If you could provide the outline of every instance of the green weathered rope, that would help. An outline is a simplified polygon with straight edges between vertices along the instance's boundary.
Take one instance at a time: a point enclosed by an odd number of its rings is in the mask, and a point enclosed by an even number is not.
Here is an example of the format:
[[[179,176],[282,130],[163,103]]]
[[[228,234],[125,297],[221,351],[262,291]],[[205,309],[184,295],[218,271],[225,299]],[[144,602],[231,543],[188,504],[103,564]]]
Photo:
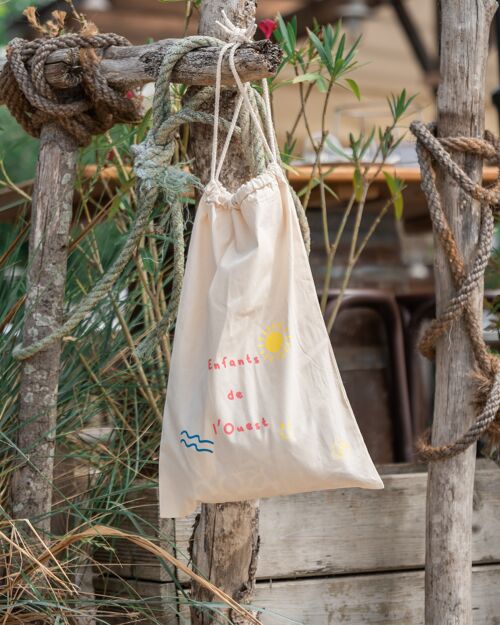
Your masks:
[[[142,340],[136,351],[139,358],[142,360],[149,357],[156,345],[159,343],[162,336],[169,332],[176,317],[181,294],[184,275],[185,250],[184,233],[183,204],[179,201],[175,201],[172,205],[170,213],[170,227],[172,238],[174,242],[174,262],[172,287],[168,310],[157,324],[152,332]]]
[[[163,59],[156,85],[152,111],[152,126],[144,142],[132,148],[135,154],[134,168],[137,178],[136,189],[138,209],[129,235],[118,257],[89,293],[76,307],[68,319],[56,330],[38,341],[26,346],[17,346],[12,355],[19,360],[24,360],[47,348],[54,342],[71,333],[80,322],[107,296],[133,255],[148,226],[154,208],[161,198],[170,208],[170,226],[174,249],[174,261],[172,291],[167,313],[140,345],[137,351],[141,358],[147,356],[163,334],[169,331],[176,316],[183,282],[185,249],[182,204],[178,197],[184,190],[197,182],[194,176],[184,173],[181,168],[170,165],[175,151],[176,131],[181,124],[195,122],[213,125],[214,116],[198,109],[213,96],[213,87],[202,88],[188,99],[183,109],[175,113],[172,112],[170,88],[170,79],[173,68],[186,53],[201,47],[221,47],[224,43],[212,37],[194,36],[180,40],[168,49]],[[241,129],[235,128],[237,135],[243,128],[245,140],[250,144],[255,168],[259,173],[266,167],[266,155],[258,133],[250,131],[251,120],[243,112],[241,122]],[[292,189],[293,197],[307,252],[311,249],[308,223],[301,202]],[[259,114],[263,117],[263,101],[253,88],[250,93]],[[231,124],[222,118],[219,125],[227,129]],[[277,144],[275,135],[272,140]]]
[[[204,123],[213,123],[213,116],[192,109],[184,110],[172,115],[170,91],[170,79],[172,71],[177,62],[189,51],[204,47],[220,47],[223,43],[214,38],[198,36],[182,39],[168,49],[163,59],[156,85],[153,106],[152,126],[145,141],[136,148],[135,170],[137,175],[136,187],[138,202],[138,209],[129,235],[120,253],[110,268],[76,307],[67,320],[57,329],[45,337],[26,346],[19,346],[14,349],[13,356],[19,360],[24,360],[47,348],[54,342],[71,333],[80,322],[105,298],[132,257],[135,250],[149,223],[152,212],[162,193],[168,193],[167,183],[172,179],[170,166],[175,148],[175,133],[179,125],[188,121],[196,121]],[[211,92],[202,89],[205,100]],[[201,99],[199,95],[195,104],[201,105]],[[176,177],[181,170],[174,168]]]

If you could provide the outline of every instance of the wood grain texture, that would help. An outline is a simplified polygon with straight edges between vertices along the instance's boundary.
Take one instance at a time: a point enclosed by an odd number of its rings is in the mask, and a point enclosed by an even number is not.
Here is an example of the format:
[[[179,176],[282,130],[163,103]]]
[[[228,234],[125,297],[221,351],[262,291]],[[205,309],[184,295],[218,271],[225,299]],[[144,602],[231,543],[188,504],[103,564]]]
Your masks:
[[[42,129],[38,162],[33,194],[27,281],[27,293],[23,329],[23,344],[29,345],[53,331],[62,322],[70,222],[72,218],[72,201],[78,148],[73,139],[55,125],[47,124]],[[42,531],[49,532],[54,460],[61,341],[57,341],[53,345],[23,362],[21,369],[19,421],[17,444],[23,455],[18,457],[19,466],[14,473],[11,488],[11,510],[14,518],[27,518]]]
[[[470,625],[472,621],[471,592],[471,562],[472,558],[471,525],[475,455],[475,445],[459,456],[431,464],[429,474],[427,508],[426,574],[426,624]],[[440,136],[464,136],[483,137],[485,77],[490,26],[497,3],[492,0],[441,0],[441,82],[438,93],[438,132]],[[475,417],[474,399],[475,387],[471,374],[474,367],[474,358],[463,320],[458,320],[437,345],[435,395],[432,444],[441,445],[455,441],[470,427]],[[462,192],[444,173],[437,176],[437,186],[442,198],[443,208],[466,266],[470,265],[477,246],[480,221],[479,205]],[[440,245],[436,244],[435,267],[437,311],[442,312],[456,291],[448,267],[448,262]],[[455,154],[454,158],[473,180],[480,182],[483,162],[476,157]],[[478,314],[482,312],[482,287],[474,299]]]
[[[110,85],[116,87],[124,87],[144,84],[156,80],[165,51],[175,43],[175,39],[166,39],[149,45],[123,47],[113,46],[97,53],[102,59],[100,67],[102,73]],[[252,81],[271,76],[275,73],[281,59],[280,47],[266,40],[243,45],[235,52],[235,65],[243,81]],[[177,64],[173,72],[172,81],[189,85],[214,85],[218,52],[218,48],[210,47],[188,52]],[[73,50],[58,50],[50,55],[45,66],[45,76],[51,86],[61,89],[74,87],[81,82],[81,70],[78,54]],[[226,57],[222,67],[222,85],[234,85],[234,80]],[[0,72],[6,59],[0,58]]]
[[[257,579],[287,579],[297,577],[360,573],[423,568],[425,556],[425,504],[427,475],[423,468],[412,465],[390,465],[379,468],[386,488],[382,491],[342,490],[311,493],[262,500],[260,507],[260,535],[261,545],[256,575]],[[479,461],[476,473],[472,522],[472,558],[475,563],[500,563],[500,472],[494,464],[486,461]],[[168,579],[158,560],[142,550],[136,550],[127,543],[118,543],[116,560],[112,570],[121,576],[156,581]],[[143,517],[143,529],[148,536],[159,537],[154,525],[158,516],[157,490],[152,488],[144,491],[129,504],[138,517]],[[185,562],[189,560],[188,551],[195,515],[175,522],[176,556]],[[165,545],[171,535],[172,529],[161,532]]]
[[[424,571],[412,571],[367,575],[305,579],[275,582],[260,582],[256,584],[255,596],[252,603],[263,625],[281,625],[288,623],[303,625],[424,625]],[[500,566],[496,565],[474,567],[472,578],[472,601],[473,625],[500,625],[500,596],[498,589],[500,582]],[[153,608],[155,619],[136,621],[143,625],[175,625],[175,610],[173,602],[173,584],[136,581],[127,582],[129,595],[135,593],[144,599],[145,604]],[[179,607],[179,623],[186,625],[190,623],[189,610],[182,603]],[[108,586],[108,594],[124,595],[123,582],[114,581],[112,587]],[[110,620],[113,625],[126,625],[132,621],[123,617]],[[98,589],[102,587],[98,580]]]
[[[324,575],[417,568],[423,568],[425,560],[425,507],[427,474],[422,472],[383,475],[384,491],[373,492],[352,489],[302,494],[261,500],[260,523],[261,544],[256,579],[275,579],[299,576]],[[496,466],[482,463],[477,472],[474,491],[474,508],[471,525],[473,533],[473,546],[472,557],[474,562],[500,562],[500,472]],[[193,517],[176,521],[176,541],[179,558],[187,551],[187,542],[191,533]]]
[[[282,618],[265,611],[258,616],[264,625],[282,625],[287,622],[283,616],[305,625],[424,625],[424,573],[419,571],[335,578],[301,580],[258,585],[255,594],[254,605],[266,608]],[[475,567],[473,575],[472,596],[473,625],[499,625],[500,597],[498,591],[500,580],[500,566]],[[447,621],[446,625],[451,625],[454,621]],[[435,621],[435,625],[446,624]]]

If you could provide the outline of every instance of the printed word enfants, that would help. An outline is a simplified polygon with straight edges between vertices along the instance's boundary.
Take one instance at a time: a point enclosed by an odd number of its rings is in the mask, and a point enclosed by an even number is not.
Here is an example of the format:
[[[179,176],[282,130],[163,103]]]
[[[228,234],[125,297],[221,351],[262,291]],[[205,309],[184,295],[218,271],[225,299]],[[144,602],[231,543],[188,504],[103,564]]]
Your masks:
[[[243,358],[229,358],[225,355],[219,363],[211,359],[208,360],[208,370],[218,370],[238,367],[252,364],[257,365],[261,362],[258,356],[253,356],[253,357],[248,354]]]

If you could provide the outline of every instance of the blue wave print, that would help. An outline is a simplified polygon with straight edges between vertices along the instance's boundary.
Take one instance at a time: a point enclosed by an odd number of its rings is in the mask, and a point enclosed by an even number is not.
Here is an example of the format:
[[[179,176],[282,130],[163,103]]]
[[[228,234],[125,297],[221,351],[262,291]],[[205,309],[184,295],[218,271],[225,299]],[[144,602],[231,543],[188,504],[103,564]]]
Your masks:
[[[186,448],[194,447],[197,452],[203,452],[214,453],[213,450],[201,447],[201,445],[207,444],[212,445],[216,444],[212,440],[208,439],[202,439],[198,434],[190,435],[186,430],[180,431],[180,443],[184,444]],[[187,437],[191,441],[195,441],[189,443],[183,438],[183,436]]]
[[[190,443],[188,444],[183,438],[179,441],[186,446],[186,448],[194,447],[195,448],[197,452],[203,452],[214,453],[212,449],[199,448],[196,443]]]
[[[214,441],[207,439],[201,439],[199,435],[195,434],[196,435],[191,435],[185,430],[184,430],[180,432],[180,438],[184,435],[186,435],[188,439],[192,440],[193,439],[198,439],[199,443],[202,444],[214,444]]]

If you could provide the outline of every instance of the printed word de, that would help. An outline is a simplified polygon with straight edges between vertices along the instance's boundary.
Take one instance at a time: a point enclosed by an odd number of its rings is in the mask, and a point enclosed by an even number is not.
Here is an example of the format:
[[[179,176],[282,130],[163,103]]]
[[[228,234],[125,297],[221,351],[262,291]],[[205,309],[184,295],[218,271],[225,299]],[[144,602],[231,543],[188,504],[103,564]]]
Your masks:
[[[231,400],[239,399],[243,399],[244,396],[242,392],[240,391],[235,392],[231,389],[227,396],[228,399]]]

